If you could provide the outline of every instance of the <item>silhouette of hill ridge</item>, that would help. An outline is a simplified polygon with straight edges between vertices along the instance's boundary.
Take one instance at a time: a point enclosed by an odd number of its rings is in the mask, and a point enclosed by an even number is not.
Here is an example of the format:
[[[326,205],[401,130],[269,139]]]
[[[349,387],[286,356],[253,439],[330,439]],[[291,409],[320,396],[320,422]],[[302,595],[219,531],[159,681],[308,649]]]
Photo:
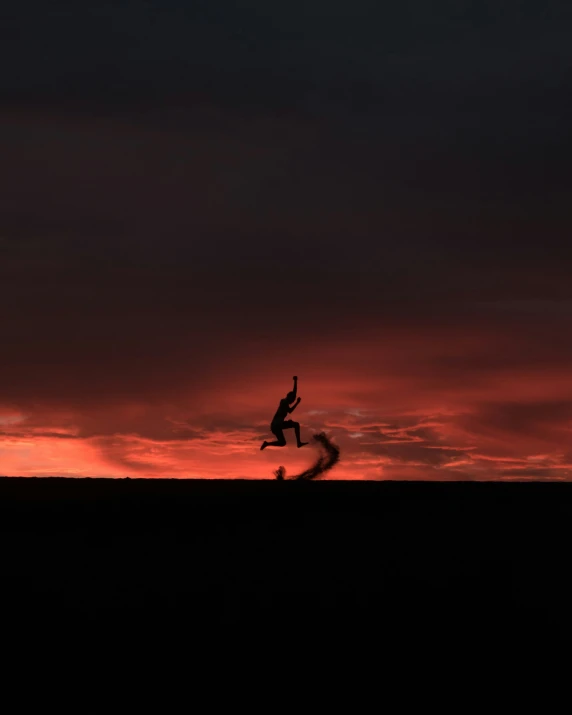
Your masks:
[[[12,610],[63,607],[88,613],[145,609],[150,613],[182,612],[232,618],[298,619],[299,624],[310,618],[387,629],[389,616],[417,623],[455,631],[459,618],[505,625],[512,618],[518,631],[524,618],[528,629],[544,629],[557,636],[568,628],[565,614],[572,596],[572,585],[566,567],[571,546],[572,484],[509,483],[377,482],[238,480],[0,478],[0,537],[4,546],[2,604]]]

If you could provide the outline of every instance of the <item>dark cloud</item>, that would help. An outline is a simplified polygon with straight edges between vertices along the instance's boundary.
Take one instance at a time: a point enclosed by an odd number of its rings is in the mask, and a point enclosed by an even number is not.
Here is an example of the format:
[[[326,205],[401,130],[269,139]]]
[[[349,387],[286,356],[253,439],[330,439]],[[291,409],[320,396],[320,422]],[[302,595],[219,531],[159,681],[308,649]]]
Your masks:
[[[498,476],[503,479],[510,479],[524,481],[528,480],[535,481],[547,479],[554,480],[569,480],[570,476],[570,472],[564,473],[559,470],[552,470],[544,468],[529,468],[525,469],[501,470]]]
[[[0,438],[21,439],[41,439],[45,438],[52,439],[62,439],[66,440],[71,439],[78,439],[78,435],[64,433],[35,430],[31,432],[12,430],[10,431],[0,431]]]
[[[3,13],[3,48],[19,71],[4,76],[6,86],[16,92],[81,92],[111,96],[192,91],[239,102],[251,100],[265,104],[273,100],[291,106],[294,96],[302,100],[328,92],[349,102],[342,94],[351,92],[359,102],[393,100],[406,94],[427,97],[430,93],[455,102],[443,89],[454,86],[458,93],[457,104],[468,95],[488,95],[499,85],[519,85],[524,73],[538,90],[549,73],[548,89],[563,83],[571,56],[566,29],[572,17],[566,3],[549,1],[541,6],[533,2],[479,3],[440,0],[429,7],[418,0],[387,6],[367,0],[348,3],[313,0],[266,3],[262,0],[240,6],[228,0],[214,4],[200,0],[191,4],[175,0],[100,2],[96,5],[55,2],[47,6],[37,0],[22,1]]]

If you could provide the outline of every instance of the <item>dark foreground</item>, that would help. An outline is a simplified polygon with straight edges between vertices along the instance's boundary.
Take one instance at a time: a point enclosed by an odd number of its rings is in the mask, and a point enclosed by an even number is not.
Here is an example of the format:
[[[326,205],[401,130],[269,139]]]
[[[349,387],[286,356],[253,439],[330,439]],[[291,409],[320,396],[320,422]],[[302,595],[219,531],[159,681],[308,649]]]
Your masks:
[[[2,602],[5,615],[53,619],[55,612],[62,623],[96,621],[112,618],[137,619],[142,630],[183,619],[187,627],[201,629],[242,627],[276,634],[284,631],[358,633],[410,642],[459,638],[465,645],[479,638],[495,645],[537,638],[553,643],[570,637],[572,592],[571,564],[572,484],[268,482],[35,479],[0,479],[0,537],[2,541]]]

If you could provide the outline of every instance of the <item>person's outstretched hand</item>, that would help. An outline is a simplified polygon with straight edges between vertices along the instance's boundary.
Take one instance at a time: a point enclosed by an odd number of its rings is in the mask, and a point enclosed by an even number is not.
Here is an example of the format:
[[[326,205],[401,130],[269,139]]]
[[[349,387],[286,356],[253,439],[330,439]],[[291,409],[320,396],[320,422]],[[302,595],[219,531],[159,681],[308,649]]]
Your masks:
[[[294,376],[293,379],[294,380],[296,381],[298,378],[297,376]]]

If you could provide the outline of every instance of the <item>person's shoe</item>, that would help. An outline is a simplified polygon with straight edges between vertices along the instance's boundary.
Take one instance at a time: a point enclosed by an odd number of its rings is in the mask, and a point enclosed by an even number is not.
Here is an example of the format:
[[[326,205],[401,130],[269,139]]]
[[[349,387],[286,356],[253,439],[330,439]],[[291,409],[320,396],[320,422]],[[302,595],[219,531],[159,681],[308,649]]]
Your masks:
[[[264,441],[261,446],[260,449],[260,450],[264,450],[268,445],[267,441]]]
[[[308,442],[301,442],[297,445],[298,447],[299,448],[308,444]]]

